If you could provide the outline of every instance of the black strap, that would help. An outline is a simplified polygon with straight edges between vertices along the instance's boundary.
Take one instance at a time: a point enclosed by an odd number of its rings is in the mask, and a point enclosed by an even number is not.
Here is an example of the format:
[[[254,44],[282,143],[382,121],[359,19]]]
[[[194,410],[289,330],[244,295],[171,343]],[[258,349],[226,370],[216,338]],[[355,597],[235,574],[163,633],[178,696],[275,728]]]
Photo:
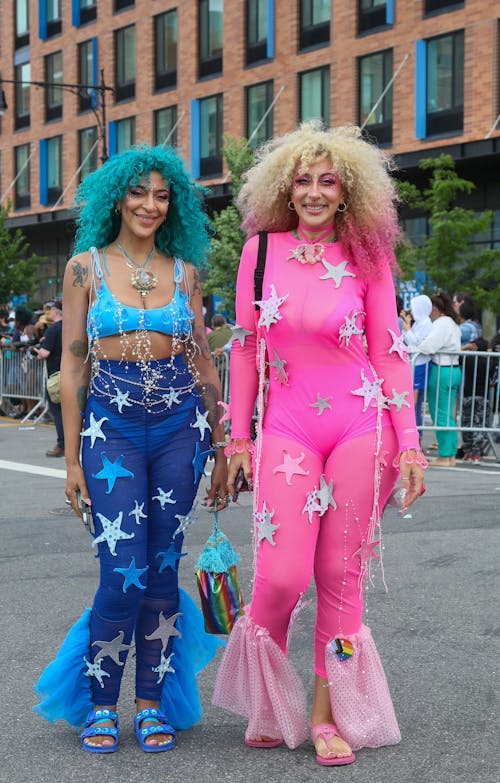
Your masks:
[[[254,274],[254,285],[255,301],[258,301],[262,299],[262,291],[267,251],[268,233],[262,230],[259,234],[259,240],[257,262]],[[255,304],[255,309],[259,310],[259,305]]]

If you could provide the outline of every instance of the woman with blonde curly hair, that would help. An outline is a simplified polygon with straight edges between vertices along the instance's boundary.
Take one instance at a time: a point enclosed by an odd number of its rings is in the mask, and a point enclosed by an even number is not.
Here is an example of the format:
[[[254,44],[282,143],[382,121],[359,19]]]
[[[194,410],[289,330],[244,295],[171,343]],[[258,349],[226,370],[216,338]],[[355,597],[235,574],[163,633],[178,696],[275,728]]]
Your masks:
[[[217,677],[214,703],[248,718],[245,742],[252,747],[298,746],[307,736],[306,701],[303,687],[287,656],[289,631],[314,574],[317,594],[314,673],[315,687],[309,730],[319,764],[336,765],[353,763],[355,749],[398,743],[400,735],[381,663],[369,630],[362,622],[363,589],[372,558],[380,559],[380,515],[401,473],[402,509],[407,509],[423,491],[423,457],[415,424],[410,368],[399,331],[391,269],[395,268],[393,248],[398,232],[395,189],[385,153],[363,140],[357,127],[324,130],[313,122],[264,145],[240,192],[239,203],[250,238],[244,246],[238,274],[236,298],[237,331],[231,354],[231,441],[225,452],[230,455],[228,489],[232,493],[239,471],[254,485],[255,552],[256,570],[251,606],[232,631]],[[250,440],[250,425],[256,397],[260,406],[256,444]]]
[[[44,671],[35,689],[44,699],[34,710],[51,721],[61,718],[82,728],[82,749],[94,753],[116,752],[119,740],[118,699],[122,675],[129,650],[135,645],[136,673],[136,711],[133,729],[143,752],[160,752],[174,748],[176,729],[190,727],[201,715],[195,673],[214,656],[218,641],[204,632],[201,614],[186,594],[177,587],[184,532],[190,522],[194,499],[208,453],[215,453],[215,464],[206,501],[210,506],[226,495],[227,464],[220,442],[224,434],[217,403],[221,393],[219,379],[210,354],[203,319],[199,270],[208,249],[207,217],[203,214],[197,189],[173,150],[143,145],[116,156],[82,182],[76,199],[81,204],[74,255],[67,264],[64,281],[64,312],[61,384],[67,470],[66,493],[73,508],[90,529],[99,559],[100,582],[92,605],[71,630],[56,658]]]

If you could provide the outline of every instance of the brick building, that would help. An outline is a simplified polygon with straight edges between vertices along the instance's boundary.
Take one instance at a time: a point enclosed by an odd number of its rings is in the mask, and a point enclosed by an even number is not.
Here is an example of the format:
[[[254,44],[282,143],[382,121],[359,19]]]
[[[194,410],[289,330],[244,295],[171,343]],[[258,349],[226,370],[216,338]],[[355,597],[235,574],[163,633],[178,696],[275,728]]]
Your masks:
[[[100,158],[142,141],[177,145],[193,176],[211,188],[208,208],[222,205],[230,190],[222,154],[222,134],[250,137],[252,145],[294,127],[299,120],[319,116],[327,124],[361,123],[377,142],[391,150],[408,180],[418,181],[417,163],[423,156],[451,152],[461,173],[478,185],[469,203],[474,209],[494,208],[496,217],[490,236],[480,238],[491,246],[500,246],[500,186],[498,182],[500,139],[500,11],[497,0],[352,0],[118,0],[3,0],[0,39],[1,116],[0,121],[0,192],[3,203],[11,202],[9,225],[22,227],[34,250],[50,258],[43,296],[55,295],[72,242],[72,194],[82,175],[99,165]],[[100,85],[97,90],[56,86],[60,85]],[[51,88],[25,83],[50,82]],[[425,230],[416,220],[412,230]]]

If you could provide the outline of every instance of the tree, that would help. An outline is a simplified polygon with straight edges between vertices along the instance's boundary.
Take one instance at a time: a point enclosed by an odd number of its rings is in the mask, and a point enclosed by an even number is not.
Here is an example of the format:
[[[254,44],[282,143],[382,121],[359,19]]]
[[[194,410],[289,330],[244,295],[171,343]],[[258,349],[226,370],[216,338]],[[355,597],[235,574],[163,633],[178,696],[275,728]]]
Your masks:
[[[13,296],[26,294],[29,298],[36,288],[39,282],[37,272],[39,265],[48,259],[34,254],[29,254],[29,245],[21,229],[11,230],[4,226],[9,213],[9,206],[6,207],[0,206],[0,303],[8,303]]]
[[[223,307],[230,318],[234,318],[235,306],[235,291],[237,271],[242,248],[246,238],[244,232],[240,229],[241,218],[234,203],[241,187],[243,174],[253,164],[253,152],[248,146],[246,138],[238,139],[232,137],[224,136],[224,156],[232,176],[232,202],[222,210],[214,215],[212,222],[215,233],[209,258],[209,270],[203,286],[205,293],[217,294],[221,299]]]
[[[415,246],[406,236],[398,249],[398,260],[406,278],[411,277],[417,267],[424,270],[430,285],[449,291],[465,290],[470,293],[476,304],[496,312],[500,311],[500,250],[494,250],[473,244],[473,239],[488,230],[492,224],[493,214],[490,210],[480,214],[455,204],[460,194],[469,195],[475,187],[474,183],[459,176],[455,169],[455,163],[451,156],[443,154],[436,158],[427,158],[420,161],[419,168],[431,173],[427,187],[421,189],[407,182],[400,182],[401,195],[410,208],[428,217],[429,233],[421,246]]]

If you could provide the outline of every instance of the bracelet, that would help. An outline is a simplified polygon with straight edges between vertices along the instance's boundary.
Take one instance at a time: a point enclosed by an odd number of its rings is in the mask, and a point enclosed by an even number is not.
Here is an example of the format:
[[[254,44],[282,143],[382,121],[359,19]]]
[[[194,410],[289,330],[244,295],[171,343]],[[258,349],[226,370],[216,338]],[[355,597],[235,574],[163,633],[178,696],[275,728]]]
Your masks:
[[[227,442],[225,441],[218,441],[220,442],[215,442],[210,444],[211,448],[215,449],[224,448],[227,446]]]

